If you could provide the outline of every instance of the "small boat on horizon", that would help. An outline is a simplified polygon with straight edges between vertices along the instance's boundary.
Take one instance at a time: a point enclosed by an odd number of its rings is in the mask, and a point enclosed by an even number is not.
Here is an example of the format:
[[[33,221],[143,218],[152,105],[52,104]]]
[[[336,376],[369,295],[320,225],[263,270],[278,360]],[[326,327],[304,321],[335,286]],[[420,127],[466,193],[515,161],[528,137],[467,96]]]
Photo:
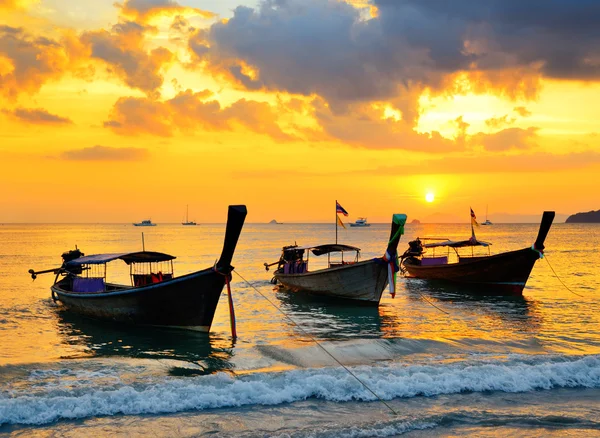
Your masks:
[[[68,310],[95,319],[137,324],[190,329],[205,332],[209,332],[223,287],[230,281],[233,269],[231,263],[247,212],[245,205],[229,206],[224,242],[221,256],[214,266],[178,277],[174,276],[172,260],[176,257],[165,253],[146,251],[85,255],[77,248],[62,254],[63,264],[58,268],[41,271],[28,270],[33,279],[43,273],[54,273],[56,277],[51,289],[52,299],[60,303]],[[119,259],[129,265],[131,285],[110,283],[106,281],[106,264]]]
[[[391,284],[391,294],[395,295],[395,274],[398,270],[397,259],[397,247],[401,236],[404,232],[404,227],[406,220],[406,214],[393,214],[390,237],[384,256],[359,262],[360,248],[342,244],[328,244],[302,247],[294,245],[284,247],[279,260],[271,264],[263,263],[268,272],[270,266],[277,265],[272,282],[281,284],[284,288],[293,292],[302,292],[323,297],[331,298],[378,306],[386,285]],[[316,256],[327,255],[327,268],[309,271],[309,253]],[[341,260],[331,261],[331,254],[341,254]],[[348,252],[355,253],[351,260],[344,260],[344,255]]]
[[[358,218],[354,223],[350,223],[350,226],[353,227],[369,227],[372,225],[368,223],[367,222],[367,218]]]
[[[480,224],[483,225],[493,225],[493,224],[488,218],[488,208],[486,204],[486,216],[485,221]]]
[[[181,223],[183,224],[181,225],[188,226],[194,226],[198,224],[194,221],[189,221],[188,216],[189,211],[189,207],[190,206],[186,205],[186,214],[185,221]]]
[[[458,284],[469,287],[467,291],[482,294],[507,295],[521,295],[535,263],[539,259],[543,257],[544,243],[555,216],[555,211],[544,211],[536,240],[532,246],[517,250],[491,255],[489,249],[491,243],[477,240],[473,228],[473,218],[471,223],[472,235],[469,240],[455,241],[444,239],[434,239],[442,241],[423,244],[419,238],[409,243],[409,247],[401,258],[401,265],[409,277],[430,280],[444,281]],[[488,255],[475,255],[473,250],[477,247],[488,248]],[[450,249],[454,250],[457,261],[449,264]],[[458,254],[460,248],[471,248],[471,255]],[[445,255],[435,255],[435,248],[443,248],[447,250]],[[425,255],[428,249],[432,250],[432,255]]]
[[[152,223],[153,222],[149,219],[147,220],[142,220],[141,222],[137,223],[133,223],[134,226],[155,226],[158,224]]]

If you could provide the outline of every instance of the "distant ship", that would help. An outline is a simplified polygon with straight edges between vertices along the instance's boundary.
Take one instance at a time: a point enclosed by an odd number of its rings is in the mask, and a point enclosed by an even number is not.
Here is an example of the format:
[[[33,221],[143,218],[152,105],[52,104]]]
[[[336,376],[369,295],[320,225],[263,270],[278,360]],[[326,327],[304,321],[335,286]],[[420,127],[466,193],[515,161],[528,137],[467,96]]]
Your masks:
[[[367,218],[358,218],[354,223],[350,223],[350,226],[353,227],[368,227],[372,224],[367,223]]]
[[[274,219],[270,221],[269,224],[283,224],[279,222],[278,221]]]
[[[134,226],[156,226],[156,224],[151,222],[151,220],[149,219],[147,220],[142,220],[141,222],[137,223],[133,223]]]
[[[182,225],[187,226],[193,226],[197,225],[196,222],[192,221],[189,221],[188,216],[189,208],[190,207],[186,205],[186,215],[185,222],[182,222]]]

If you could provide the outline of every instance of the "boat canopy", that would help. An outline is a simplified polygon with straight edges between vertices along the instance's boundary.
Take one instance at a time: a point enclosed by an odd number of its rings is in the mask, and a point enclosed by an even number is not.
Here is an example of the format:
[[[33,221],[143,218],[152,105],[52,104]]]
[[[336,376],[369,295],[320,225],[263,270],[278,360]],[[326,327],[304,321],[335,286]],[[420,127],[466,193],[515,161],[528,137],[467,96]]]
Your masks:
[[[140,252],[126,253],[116,253],[91,255],[77,258],[66,263],[67,266],[76,266],[96,264],[104,264],[117,259],[125,261],[128,265],[132,263],[139,263],[160,262],[169,261],[175,259],[176,257],[165,253],[146,251],[138,251]]]
[[[310,246],[294,248],[294,250],[308,250],[312,252],[316,256],[318,256],[335,252],[353,251],[360,252],[360,248],[348,245],[338,244],[324,244],[326,245]]]
[[[475,239],[469,239],[467,240],[457,241],[447,240],[440,242],[424,244],[423,247],[425,248],[446,247],[457,248],[466,247],[479,246],[488,247],[492,243],[477,240]]]

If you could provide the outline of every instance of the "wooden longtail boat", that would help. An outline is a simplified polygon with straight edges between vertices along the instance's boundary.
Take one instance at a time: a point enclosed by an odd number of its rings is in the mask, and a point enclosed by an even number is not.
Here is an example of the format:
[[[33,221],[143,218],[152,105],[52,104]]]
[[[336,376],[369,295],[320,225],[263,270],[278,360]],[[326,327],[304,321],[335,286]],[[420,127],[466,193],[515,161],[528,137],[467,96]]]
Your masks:
[[[530,247],[494,255],[476,256],[461,256],[458,252],[458,248],[481,246],[486,247],[491,245],[487,242],[478,241],[473,233],[471,239],[463,241],[445,241],[434,243],[424,244],[418,239],[409,243],[409,248],[401,258],[401,264],[409,277],[431,280],[438,280],[456,283],[466,286],[468,291],[477,293],[503,295],[521,295],[531,272],[536,261],[543,256],[544,242],[554,219],[555,213],[547,210],[543,215],[537,238],[534,244]],[[454,248],[458,257],[458,263],[448,263],[448,256],[436,257],[424,257],[425,250],[439,247]]]
[[[364,261],[358,261],[360,249],[349,245],[336,244],[302,247],[296,245],[284,247],[279,261],[271,264],[265,264],[266,269],[273,265],[279,265],[274,275],[275,282],[279,282],[285,288],[294,292],[303,292],[326,297],[352,301],[375,306],[379,304],[383,291],[388,284],[392,285],[391,294],[395,293],[394,284],[395,273],[398,269],[397,262],[397,246],[404,229],[406,215],[395,214],[392,221],[391,232],[385,255],[383,257]],[[312,271],[308,270],[308,256],[311,251],[315,256],[328,255],[328,268]],[[343,261],[343,252],[354,252],[357,256],[351,261]],[[332,262],[329,256],[333,253],[342,253],[342,262]],[[307,258],[303,260],[306,252]]]
[[[68,310],[97,319],[149,325],[177,327],[209,332],[221,292],[233,269],[231,263],[237,243],[247,212],[245,205],[229,206],[224,244],[220,258],[215,266],[178,277],[173,276],[172,261],[175,257],[164,253],[144,251],[131,253],[107,254],[85,256],[77,249],[63,253],[64,263],[60,268],[37,272],[29,270],[34,279],[39,273],[52,272],[56,274],[55,282],[51,287],[53,299],[63,304]],[[130,266],[131,285],[106,283],[106,263],[120,259]]]

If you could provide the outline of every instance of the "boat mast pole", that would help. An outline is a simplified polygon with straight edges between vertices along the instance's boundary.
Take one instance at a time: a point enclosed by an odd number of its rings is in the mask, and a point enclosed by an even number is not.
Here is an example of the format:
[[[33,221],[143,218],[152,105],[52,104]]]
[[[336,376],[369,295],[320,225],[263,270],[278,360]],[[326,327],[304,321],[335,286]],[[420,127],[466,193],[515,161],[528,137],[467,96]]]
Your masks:
[[[336,209],[335,207],[336,215],[335,224],[336,238],[335,242],[337,246],[338,240],[338,224],[337,207],[337,199],[336,201]]]

